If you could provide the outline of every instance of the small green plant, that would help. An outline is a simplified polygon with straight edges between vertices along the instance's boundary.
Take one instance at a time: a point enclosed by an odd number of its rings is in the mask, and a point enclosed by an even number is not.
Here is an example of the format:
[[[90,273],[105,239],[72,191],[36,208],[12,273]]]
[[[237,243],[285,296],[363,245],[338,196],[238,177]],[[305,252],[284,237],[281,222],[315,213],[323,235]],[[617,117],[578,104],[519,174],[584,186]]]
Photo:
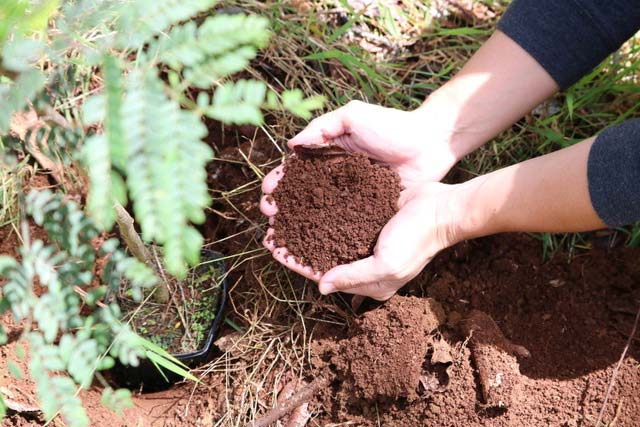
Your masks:
[[[35,381],[42,410],[48,421],[60,415],[68,426],[81,427],[89,425],[77,391],[89,387],[98,371],[110,368],[116,361],[134,366],[144,356],[156,364],[196,381],[183,366],[151,341],[140,338],[122,318],[113,295],[126,280],[132,297],[140,300],[144,289],[159,284],[152,268],[124,251],[113,237],[94,248],[95,236],[111,231],[117,218],[116,206],[131,204],[144,241],[161,246],[166,270],[179,278],[198,262],[203,237],[193,225],[204,222],[204,209],[209,203],[205,165],[215,155],[204,141],[207,135],[206,118],[228,123],[261,125],[264,110],[287,110],[307,120],[324,103],[321,97],[305,98],[299,89],[276,94],[259,80],[231,80],[233,74],[244,69],[271,37],[266,18],[244,14],[223,14],[213,11],[216,0],[19,0],[0,3],[0,139],[3,159],[12,158],[48,169],[64,191],[80,188],[85,175],[89,184],[86,211],[60,191],[31,192],[20,202],[3,173],[3,223],[22,217],[20,257],[0,256],[0,314],[7,312],[26,325],[21,338],[29,344],[29,374]],[[103,403],[117,412],[129,404],[130,392],[106,388],[103,393]],[[14,131],[15,118],[35,114],[39,125],[22,133]],[[109,259],[97,287],[93,264],[99,256]],[[31,239],[29,221],[46,230],[46,238]],[[6,333],[0,328],[0,345],[7,341]],[[6,408],[0,394],[0,419]],[[80,311],[81,304],[93,309],[89,314]],[[33,283],[38,282],[42,291],[37,293]]]

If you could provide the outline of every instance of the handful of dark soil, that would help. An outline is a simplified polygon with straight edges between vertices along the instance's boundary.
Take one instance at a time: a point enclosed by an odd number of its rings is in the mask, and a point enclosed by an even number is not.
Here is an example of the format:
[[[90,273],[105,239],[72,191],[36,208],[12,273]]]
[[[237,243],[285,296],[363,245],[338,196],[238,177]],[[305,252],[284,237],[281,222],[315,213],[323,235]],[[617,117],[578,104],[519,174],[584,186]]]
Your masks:
[[[299,263],[310,266],[316,271],[325,272],[338,265],[345,264],[371,255],[381,229],[397,211],[397,202],[401,188],[398,174],[387,167],[373,162],[364,155],[350,153],[332,146],[331,150],[304,150],[287,159],[284,168],[284,174],[273,194],[278,210],[274,220],[274,239],[277,247],[286,247],[290,255],[295,257]]]

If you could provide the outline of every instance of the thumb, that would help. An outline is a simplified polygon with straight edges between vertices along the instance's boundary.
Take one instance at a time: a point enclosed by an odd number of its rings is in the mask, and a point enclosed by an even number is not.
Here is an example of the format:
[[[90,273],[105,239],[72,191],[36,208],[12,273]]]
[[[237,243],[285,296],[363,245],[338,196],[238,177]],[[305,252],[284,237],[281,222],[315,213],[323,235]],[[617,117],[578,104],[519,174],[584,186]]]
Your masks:
[[[383,277],[374,256],[370,257],[347,264],[338,266],[330,270],[321,277],[319,284],[319,290],[324,295],[338,291],[345,291],[366,284],[380,281]]]
[[[298,145],[322,146],[327,145],[330,141],[339,137],[346,133],[346,127],[344,117],[344,107],[325,114],[311,121],[306,128],[288,142],[288,147],[291,149]]]

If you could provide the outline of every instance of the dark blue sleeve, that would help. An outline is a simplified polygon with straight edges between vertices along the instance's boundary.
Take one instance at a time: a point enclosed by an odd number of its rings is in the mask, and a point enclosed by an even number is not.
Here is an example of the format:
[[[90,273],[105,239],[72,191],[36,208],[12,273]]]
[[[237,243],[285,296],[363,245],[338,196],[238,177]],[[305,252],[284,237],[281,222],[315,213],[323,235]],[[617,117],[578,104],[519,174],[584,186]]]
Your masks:
[[[640,220],[640,119],[632,119],[618,125],[607,128],[598,135],[589,153],[587,169],[589,192],[592,204],[597,213],[604,223],[611,227],[625,225]]]
[[[640,28],[640,0],[514,0],[498,24],[498,28],[528,52],[548,72],[561,88],[567,88],[596,66],[610,54],[616,50]]]

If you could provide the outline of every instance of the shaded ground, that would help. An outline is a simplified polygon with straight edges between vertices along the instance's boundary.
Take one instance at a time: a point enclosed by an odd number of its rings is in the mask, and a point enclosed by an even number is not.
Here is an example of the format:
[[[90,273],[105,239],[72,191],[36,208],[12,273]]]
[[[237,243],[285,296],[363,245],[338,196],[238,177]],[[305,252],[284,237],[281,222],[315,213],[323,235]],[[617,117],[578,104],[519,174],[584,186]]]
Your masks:
[[[203,380],[200,385],[185,384],[159,394],[135,395],[135,407],[118,418],[99,404],[100,384],[82,396],[94,425],[108,422],[117,426],[181,426],[238,425],[238,420],[255,419],[272,407],[281,389],[300,378],[311,379],[319,371],[308,362],[345,344],[344,339],[365,335],[367,340],[340,353],[340,360],[326,359],[342,377],[310,402],[311,426],[350,422],[354,425],[522,426],[527,425],[592,426],[598,416],[612,372],[626,342],[640,296],[640,250],[631,248],[600,250],[575,255],[571,261],[563,253],[543,263],[539,241],[523,235],[505,235],[464,243],[439,254],[423,273],[402,291],[424,302],[428,296],[441,303],[447,319],[435,334],[416,326],[419,315],[410,311],[397,315],[379,308],[376,321],[359,320],[342,296],[319,297],[315,285],[276,268],[264,251],[249,255],[262,236],[258,208],[259,179],[247,190],[238,192],[232,185],[252,179],[248,166],[232,162],[241,152],[256,163],[275,157],[274,146],[264,138],[238,137],[239,143],[220,150],[225,157],[211,165],[211,178],[224,174],[227,179],[213,207],[205,230],[214,248],[229,254],[247,253],[229,258],[231,284],[229,318],[240,327],[239,333],[228,326],[222,331],[224,352],[210,364],[194,372]],[[512,376],[517,392],[511,395],[506,410],[485,405],[477,372],[478,365],[458,323],[474,308],[490,316],[506,339],[529,350],[532,357],[515,359],[517,370],[503,369]],[[634,344],[622,366],[604,418],[618,426],[633,426],[640,417],[640,373],[637,362],[640,354]],[[371,371],[353,371],[349,359],[361,361],[367,352],[377,366],[389,366],[387,378],[398,382],[403,390],[391,387],[383,395],[350,389],[349,383],[364,383]],[[35,405],[33,386],[28,380],[17,380],[8,374],[7,361],[16,360],[14,342],[0,348],[0,387],[10,391],[22,405]],[[404,363],[408,358],[383,361],[398,351],[404,356],[422,353],[425,348],[427,354],[419,376]],[[42,425],[36,420],[14,415],[4,422],[9,426]],[[14,253],[16,238],[2,235],[2,253]],[[370,383],[384,386],[385,374],[379,371]],[[368,301],[363,309],[373,311],[379,305]],[[433,360],[436,348],[444,349],[445,355]],[[332,345],[321,342],[333,334]],[[20,329],[10,329],[15,340]],[[391,333],[400,327],[404,334]],[[412,347],[410,354],[402,342]],[[17,361],[25,373],[25,363]]]

